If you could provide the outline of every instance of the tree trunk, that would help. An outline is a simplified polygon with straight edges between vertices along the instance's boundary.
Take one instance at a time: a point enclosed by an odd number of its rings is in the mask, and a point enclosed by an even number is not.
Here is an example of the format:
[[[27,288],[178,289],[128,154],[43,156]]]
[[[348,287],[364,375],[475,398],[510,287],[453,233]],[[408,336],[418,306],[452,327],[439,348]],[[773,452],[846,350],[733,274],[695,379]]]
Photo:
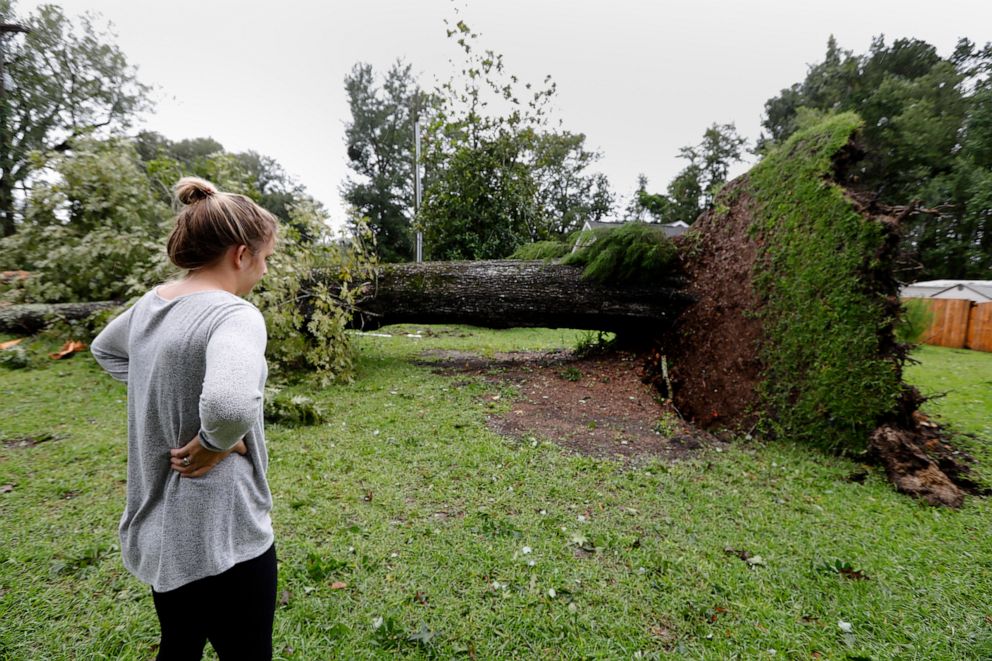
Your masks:
[[[493,328],[524,327],[572,328],[611,331],[635,335],[653,335],[670,324],[692,299],[680,289],[682,283],[675,278],[647,286],[608,286],[582,281],[582,268],[535,261],[494,260],[470,262],[433,262],[414,264],[385,265],[381,270],[374,296],[362,305],[352,326],[369,329],[396,323],[461,323]]]
[[[3,175],[0,179],[0,238],[13,235],[16,231],[13,190],[7,184],[7,177]]]
[[[48,304],[29,304],[0,307],[0,332],[21,333],[30,334],[40,331],[54,318],[61,318],[69,321],[83,319],[98,311],[119,306],[122,302],[112,301],[96,302]]]
[[[0,30],[0,238],[13,235],[16,230],[14,219],[14,183],[12,175],[13,160],[11,156],[12,145],[8,128],[9,114],[6,96],[5,83],[3,39],[7,30]]]
[[[373,297],[362,304],[352,323],[352,327],[371,329],[394,323],[461,323],[493,328],[526,327],[574,328],[610,331],[637,336],[651,336],[668,327],[692,299],[680,289],[682,283],[675,278],[649,286],[608,286],[585,282],[581,278],[582,268],[535,261],[505,261],[453,262],[383,265]],[[0,309],[0,331],[29,333],[42,329],[47,316],[55,314],[71,319],[83,318],[96,311],[114,306],[114,302],[42,305],[18,305]]]

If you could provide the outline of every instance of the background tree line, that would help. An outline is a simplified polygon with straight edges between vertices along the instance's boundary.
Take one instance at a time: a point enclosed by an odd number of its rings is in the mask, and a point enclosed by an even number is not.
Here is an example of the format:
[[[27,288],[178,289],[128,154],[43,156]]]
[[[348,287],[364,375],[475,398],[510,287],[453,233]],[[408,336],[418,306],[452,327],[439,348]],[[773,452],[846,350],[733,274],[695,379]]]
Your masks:
[[[585,221],[603,219],[613,211],[615,199],[605,175],[590,171],[600,154],[586,148],[584,134],[568,132],[552,124],[548,106],[556,87],[549,77],[539,84],[522,81],[505,69],[501,54],[477,46],[478,36],[462,20],[448,25],[448,36],[462,52],[458,73],[429,93],[421,90],[409,64],[396,62],[378,79],[369,64],[357,63],[344,82],[353,116],[345,132],[351,169],[356,173],[343,184],[342,194],[359,216],[365,216],[377,235],[382,258],[394,261],[412,259],[414,233],[418,227],[424,234],[426,259],[489,259],[506,257],[523,243],[562,238],[581,228]],[[424,197],[419,216],[413,217],[414,136],[411,118],[417,116],[425,128],[423,136]]]
[[[840,48],[832,36],[828,42],[824,61],[810,67],[807,77],[767,101],[759,149],[785,141],[793,132],[826,114],[854,110],[864,119],[863,139],[866,158],[858,165],[856,187],[874,194],[881,203],[898,205],[915,201],[937,212],[912,214],[907,220],[903,271],[906,280],[940,278],[992,278],[992,64],[992,43],[981,48],[962,38],[952,54],[943,58],[930,43],[914,39],[898,39],[888,45],[881,35],[874,40],[867,53],[856,55]]]
[[[589,172],[599,155],[585,149],[585,135],[553,128],[547,110],[555,88],[549,78],[536,87],[505,71],[500,54],[476,48],[476,35],[461,21],[448,29],[463,55],[459,74],[430,93],[422,92],[409,64],[397,63],[378,81],[370,65],[359,63],[345,81],[353,114],[346,136],[354,176],[343,185],[343,197],[368,219],[381,239],[382,254],[389,260],[411,259],[415,225],[424,230],[427,256],[434,259],[479,259],[505,257],[522,244],[549,239],[560,240],[589,221],[617,216],[616,197],[604,175]],[[842,50],[831,36],[823,62],[810,66],[807,77],[766,101],[762,133],[752,151],[757,155],[828,114],[853,110],[864,119],[863,146],[866,154],[853,183],[885,205],[916,204],[925,210],[906,218],[902,276],[907,280],[935,278],[992,278],[992,45],[981,48],[963,38],[950,56],[941,57],[933,46],[917,39],[898,39],[889,45],[879,36],[864,55]],[[668,223],[692,223],[712,202],[734,164],[743,160],[749,146],[733,124],[712,124],[699,143],[682,148],[678,155],[686,164],[661,193],[651,191],[644,174],[620,218]],[[410,118],[417,113],[429,124],[422,161],[426,169],[424,204],[418,219],[413,217],[413,136]]]
[[[172,214],[171,188],[181,176],[196,175],[214,182],[223,189],[247,194],[305,235],[314,233],[309,220],[299,219],[302,212],[323,220],[327,214],[274,159],[254,152],[230,153],[213,138],[171,140],[150,130],[127,136],[137,113],[150,108],[149,88],[141,83],[106,29],[88,14],[72,20],[55,5],[43,5],[27,16],[19,17],[11,0],[0,0],[0,23],[21,26],[28,31],[4,34],[2,46],[4,81],[0,105],[0,270],[24,269],[35,275],[8,296],[47,302],[125,298],[169,274],[162,248]]]
[[[279,247],[269,276],[250,298],[265,315],[269,332],[269,358],[276,378],[302,366],[324,378],[350,378],[354,358],[344,331],[356,302],[363,296],[377,263],[365,226],[357,221],[347,242],[332,236],[325,209],[272,158],[250,151],[232,154],[210,137],[174,141],[150,130],[128,135],[137,113],[151,107],[147,92],[106,29],[99,28],[91,15],[70,19],[57,7],[45,4],[28,16],[19,16],[11,0],[0,0],[0,64],[4,75],[0,76],[0,270],[27,270],[30,277],[0,280],[0,303],[124,300],[141,295],[151,286],[178,274],[165,257],[164,243],[172,223],[172,187],[181,177],[191,175],[211,180],[223,190],[247,195],[280,218]],[[88,337],[107,320],[98,314],[81,324],[67,326],[54,319],[48,333],[76,339]],[[320,269],[336,274],[333,283],[313,283],[312,273]],[[307,314],[302,314],[300,302],[306,300]]]
[[[422,89],[409,63],[397,62],[379,76],[370,65],[357,63],[344,82],[352,114],[345,136],[352,173],[340,190],[356,217],[366,217],[378,241],[379,255],[390,262],[412,259],[414,230],[423,230],[428,259],[478,259],[506,257],[523,244],[564,239],[588,221],[618,217],[661,222],[692,221],[710,205],[733,164],[741,160],[749,146],[732,123],[711,125],[698,143],[679,150],[685,166],[661,192],[653,192],[642,175],[627,207],[621,211],[606,176],[594,171],[599,154],[586,147],[584,134],[565,130],[551,118],[554,81],[527,82],[508,72],[499,53],[478,46],[478,36],[462,20],[448,24],[448,36],[460,53],[451,79],[429,91]],[[62,254],[85,262],[84,244],[100,244],[93,232],[113,228],[115,235],[147,228],[149,238],[161,234],[171,180],[182,174],[198,174],[251,196],[285,220],[299,203],[327,216],[273,159],[251,152],[233,155],[208,138],[172,141],[150,132],[126,138],[136,114],[151,107],[148,92],[109,35],[91,15],[70,21],[57,6],[45,5],[20,19],[11,0],[0,0],[0,22],[22,25],[30,31],[1,37],[5,82],[0,100],[0,228],[5,237],[0,267],[39,269],[59,252],[41,248],[57,236]],[[864,55],[844,50],[831,37],[823,61],[811,66],[805,78],[766,101],[762,133],[753,149],[758,154],[825,114],[853,110],[864,119],[863,146],[868,155],[855,173],[856,185],[886,205],[916,203],[928,211],[913,213],[906,220],[905,280],[943,277],[992,278],[992,46],[979,47],[965,39],[946,57],[921,40],[900,39],[889,44],[879,36]],[[423,123],[424,200],[418,216],[413,214],[413,118]],[[121,187],[148,192],[100,201],[99,170]],[[138,264],[137,241],[115,264]],[[107,277],[79,276],[78,281],[120,283],[126,280],[115,274]],[[81,283],[46,296],[82,296]],[[94,265],[107,261],[104,253],[93,253]]]

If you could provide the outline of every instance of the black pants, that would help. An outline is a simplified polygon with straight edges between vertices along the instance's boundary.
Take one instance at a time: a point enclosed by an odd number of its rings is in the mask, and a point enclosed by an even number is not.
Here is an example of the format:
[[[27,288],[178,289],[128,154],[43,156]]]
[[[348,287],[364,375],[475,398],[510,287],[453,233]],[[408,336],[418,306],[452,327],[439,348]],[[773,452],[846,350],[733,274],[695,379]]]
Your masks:
[[[277,564],[274,544],[261,556],[238,564],[219,575],[203,578],[171,591],[161,593],[153,591],[153,599],[160,623],[162,636],[158,656],[159,661],[200,660],[208,639],[221,660],[272,660],[272,637],[277,585]]]

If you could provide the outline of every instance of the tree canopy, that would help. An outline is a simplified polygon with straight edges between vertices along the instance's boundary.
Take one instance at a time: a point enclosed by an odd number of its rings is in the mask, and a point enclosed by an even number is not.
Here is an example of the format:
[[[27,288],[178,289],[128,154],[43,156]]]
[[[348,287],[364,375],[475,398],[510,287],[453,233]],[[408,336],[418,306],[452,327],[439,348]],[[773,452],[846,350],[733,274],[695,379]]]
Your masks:
[[[748,141],[739,135],[733,123],[721,125],[714,123],[706,130],[700,143],[683,147],[679,152],[679,158],[688,161],[686,167],[677,174],[669,184],[665,194],[652,194],[647,192],[647,178],[641,175],[635,195],[627,214],[632,218],[643,219],[644,211],[655,220],[665,223],[683,222],[691,225],[702,212],[711,205],[716,194],[727,179],[730,167],[741,160]]]
[[[563,238],[590,220],[602,219],[613,210],[614,198],[605,175],[589,171],[600,154],[585,147],[585,136],[552,125],[549,106],[557,87],[549,75],[539,84],[526,82],[507,71],[501,54],[477,46],[478,35],[462,21],[449,25],[448,35],[462,51],[463,61],[458,73],[437,90],[438,112],[427,136],[424,160],[428,175],[423,205],[418,220],[424,231],[426,252],[433,259],[487,259],[507,257],[521,244]]]
[[[906,204],[915,200],[933,212],[912,214],[906,222],[907,250],[903,260],[907,278],[992,278],[992,81],[992,44],[981,48],[963,38],[949,57],[940,56],[932,45],[918,39],[897,39],[888,45],[881,35],[874,39],[867,53],[857,55],[841,48],[831,36],[823,61],[810,67],[806,77],[766,102],[760,149],[780,142],[831,112],[855,111],[865,120],[861,138],[867,157],[853,174],[852,184],[875,195],[881,203]]]
[[[147,87],[137,80],[135,71],[115,44],[108,30],[97,26],[94,17],[86,14],[72,21],[56,5],[42,5],[32,14],[19,18],[12,0],[0,0],[0,23],[20,23],[30,32],[15,36],[0,35],[0,48],[6,80],[0,98],[0,228],[4,237],[16,232],[20,215],[18,192],[26,193],[35,174],[46,161],[31,158],[32,152],[48,155],[70,150],[73,138],[98,134],[108,134],[127,127],[136,112],[148,106]]]
[[[379,80],[370,64],[356,63],[344,80],[351,113],[351,121],[344,127],[350,168],[356,177],[348,177],[342,185],[342,198],[354,209],[357,216],[365,217],[376,236],[379,251],[383,261],[403,261],[413,258],[412,230],[414,198],[414,163],[415,157],[414,120],[430,118],[435,99],[421,90],[410,65],[397,60]]]

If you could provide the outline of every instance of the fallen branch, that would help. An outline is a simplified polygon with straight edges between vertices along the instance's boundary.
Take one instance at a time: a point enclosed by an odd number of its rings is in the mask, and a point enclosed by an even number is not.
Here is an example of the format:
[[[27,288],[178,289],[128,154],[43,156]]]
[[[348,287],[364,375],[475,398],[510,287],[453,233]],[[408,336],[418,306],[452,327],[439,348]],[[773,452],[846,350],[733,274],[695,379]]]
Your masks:
[[[121,301],[100,301],[96,302],[45,304],[32,304],[12,305],[5,307],[0,307],[0,332],[27,334],[32,334],[41,330],[54,319],[62,319],[70,321],[85,319],[96,312],[121,305]]]

